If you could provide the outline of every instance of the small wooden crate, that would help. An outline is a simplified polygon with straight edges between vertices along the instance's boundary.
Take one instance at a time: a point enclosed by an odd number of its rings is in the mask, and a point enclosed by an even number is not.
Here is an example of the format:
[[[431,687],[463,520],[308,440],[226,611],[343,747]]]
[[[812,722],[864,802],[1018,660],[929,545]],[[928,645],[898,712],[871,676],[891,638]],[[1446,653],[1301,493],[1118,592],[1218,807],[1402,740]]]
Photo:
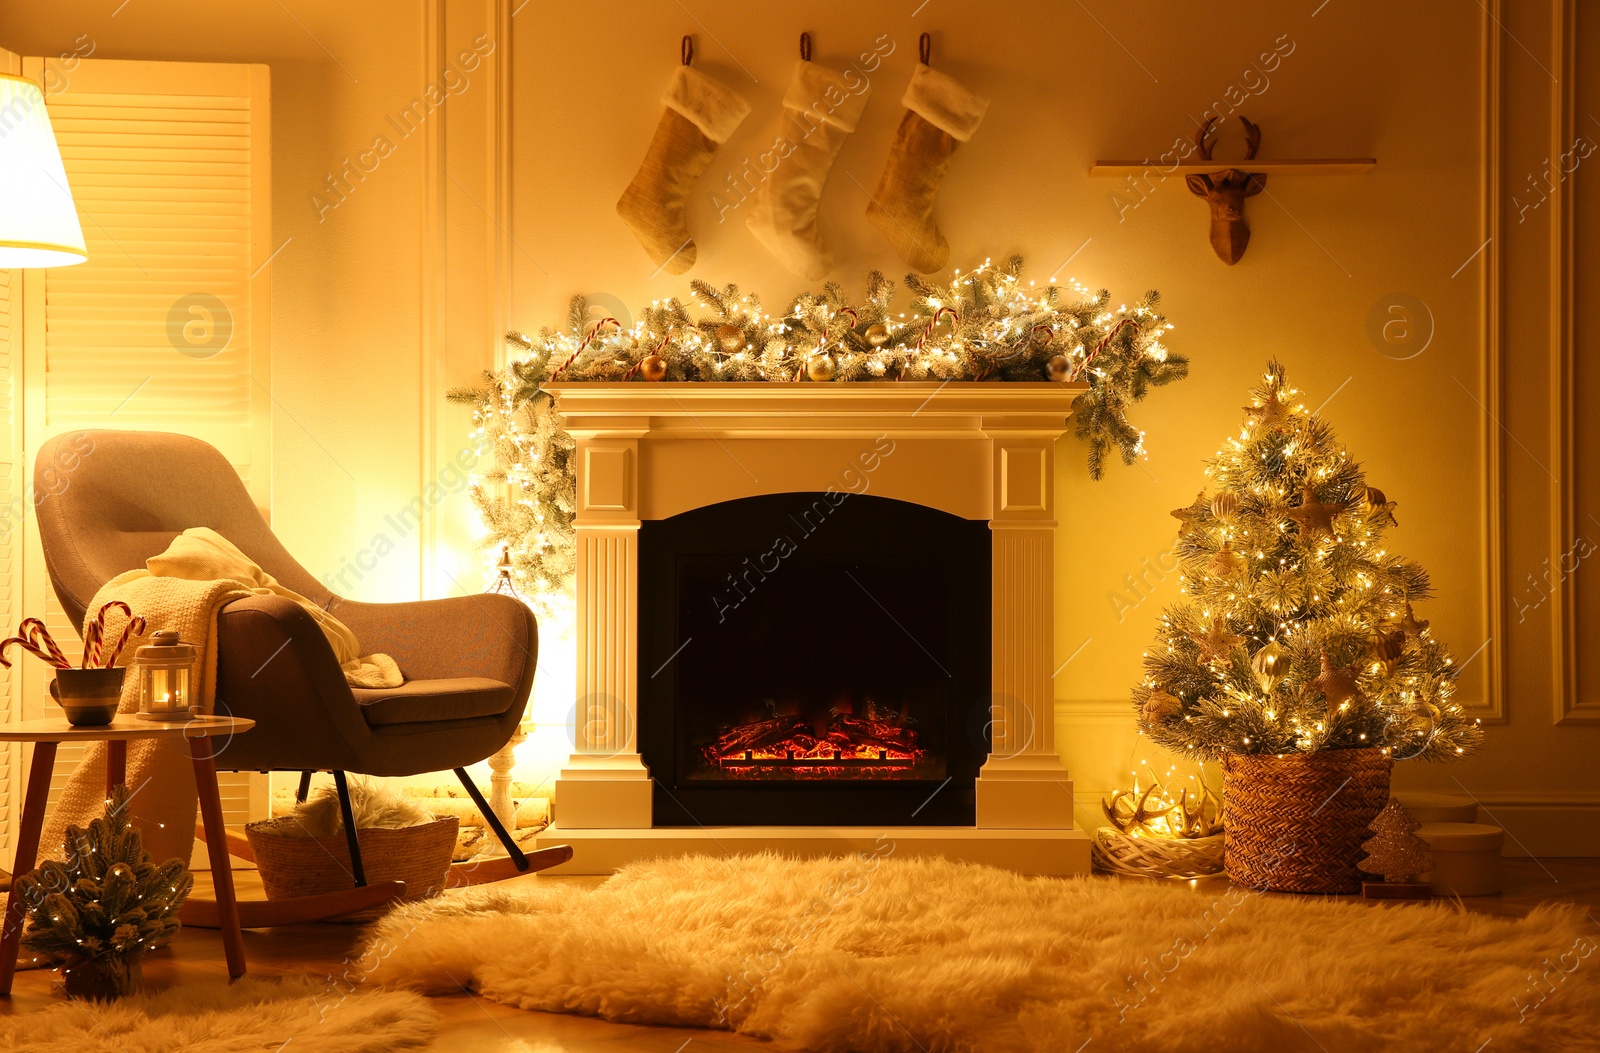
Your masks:
[[[299,821],[290,815],[246,825],[247,838],[255,855],[267,900],[289,899],[352,888],[354,881],[347,841],[343,834],[325,838],[294,836]],[[357,835],[367,882],[403,881],[406,886],[403,901],[434,897],[445,887],[458,834],[459,820],[453,816],[420,825],[395,829],[361,829]]]

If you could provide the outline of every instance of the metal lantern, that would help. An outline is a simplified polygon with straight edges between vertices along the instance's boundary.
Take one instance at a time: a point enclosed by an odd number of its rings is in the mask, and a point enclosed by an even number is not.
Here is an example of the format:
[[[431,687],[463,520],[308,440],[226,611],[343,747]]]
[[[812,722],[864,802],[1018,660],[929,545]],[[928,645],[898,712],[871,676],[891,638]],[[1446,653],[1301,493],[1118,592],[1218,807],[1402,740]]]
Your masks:
[[[150,642],[135,651],[135,665],[139,679],[139,718],[160,721],[179,721],[188,719],[191,714],[192,668],[196,658],[196,648],[181,641],[178,632],[158,631],[150,636]]]

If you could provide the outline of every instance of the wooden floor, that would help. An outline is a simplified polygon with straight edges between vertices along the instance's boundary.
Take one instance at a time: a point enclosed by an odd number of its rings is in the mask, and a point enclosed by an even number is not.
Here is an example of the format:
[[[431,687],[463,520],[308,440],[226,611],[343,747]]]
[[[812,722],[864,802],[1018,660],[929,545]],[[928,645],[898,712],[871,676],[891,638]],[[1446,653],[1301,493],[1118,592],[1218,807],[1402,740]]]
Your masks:
[[[523,1011],[465,994],[433,1000],[444,1016],[440,1037],[431,1049],[468,1053],[509,1050],[518,1053],[680,1053],[709,1053],[765,1049],[766,1043],[721,1032],[616,1024],[594,1019]],[[1546,899],[1568,900],[1585,906],[1600,932],[1600,859],[1534,860],[1505,860],[1506,890],[1502,895],[1461,901],[1470,910],[1518,917]],[[357,947],[362,930],[358,925],[315,924],[246,933],[246,947],[252,976],[306,975],[321,978],[341,973],[347,956]],[[146,966],[147,985],[156,988],[201,977],[214,978],[225,975],[221,941],[216,932],[187,928],[172,946],[154,953]],[[11,999],[0,998],[0,1013],[28,1013],[57,1003],[62,997],[49,971],[19,972]],[[521,879],[588,888],[604,878],[534,877]],[[251,872],[239,874],[242,893],[258,897],[259,883]],[[197,874],[197,894],[208,894],[208,875]],[[1198,890],[1199,894],[1214,893],[1220,880]]]

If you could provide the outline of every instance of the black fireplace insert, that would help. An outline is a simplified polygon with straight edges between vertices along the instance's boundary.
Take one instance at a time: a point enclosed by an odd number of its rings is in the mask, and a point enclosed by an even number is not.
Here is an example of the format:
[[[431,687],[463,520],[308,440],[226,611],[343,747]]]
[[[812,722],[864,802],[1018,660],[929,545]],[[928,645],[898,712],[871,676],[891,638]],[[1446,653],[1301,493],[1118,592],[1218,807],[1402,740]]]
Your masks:
[[[655,783],[655,825],[971,825],[974,821],[974,781],[985,755],[990,698],[990,533],[988,525],[899,500],[836,491],[769,495],[728,502],[641,524],[639,543],[639,743]]]

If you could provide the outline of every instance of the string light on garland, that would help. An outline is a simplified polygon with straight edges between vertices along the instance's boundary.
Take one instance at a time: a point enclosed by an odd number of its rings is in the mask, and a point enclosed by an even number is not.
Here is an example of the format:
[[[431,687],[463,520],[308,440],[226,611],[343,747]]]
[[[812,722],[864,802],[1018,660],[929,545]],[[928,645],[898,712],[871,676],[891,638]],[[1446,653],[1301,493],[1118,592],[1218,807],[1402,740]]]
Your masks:
[[[777,317],[764,311],[760,297],[694,280],[688,297],[652,301],[629,327],[609,316],[594,322],[585,298],[572,299],[566,328],[507,335],[507,366],[484,375],[481,386],[451,391],[449,398],[472,407],[472,432],[483,467],[470,489],[484,522],[486,550],[509,548],[512,578],[520,594],[533,599],[569,590],[575,565],[573,441],[561,428],[545,383],[662,381],[812,383],[924,381],[1082,381],[1089,385],[1072,406],[1072,429],[1088,445],[1088,472],[1098,479],[1113,449],[1129,465],[1144,453],[1143,434],[1128,421],[1127,409],[1154,388],[1186,377],[1189,364],[1163,342],[1173,327],[1158,311],[1159,296],[1152,291],[1131,306],[1111,307],[1110,294],[1077,284],[1039,286],[1022,278],[1023,260],[1015,255],[999,266],[989,261],[939,287],[907,274],[908,310],[891,308],[898,286],[878,271],[867,275],[864,298],[854,302],[836,281],[798,297]]]

